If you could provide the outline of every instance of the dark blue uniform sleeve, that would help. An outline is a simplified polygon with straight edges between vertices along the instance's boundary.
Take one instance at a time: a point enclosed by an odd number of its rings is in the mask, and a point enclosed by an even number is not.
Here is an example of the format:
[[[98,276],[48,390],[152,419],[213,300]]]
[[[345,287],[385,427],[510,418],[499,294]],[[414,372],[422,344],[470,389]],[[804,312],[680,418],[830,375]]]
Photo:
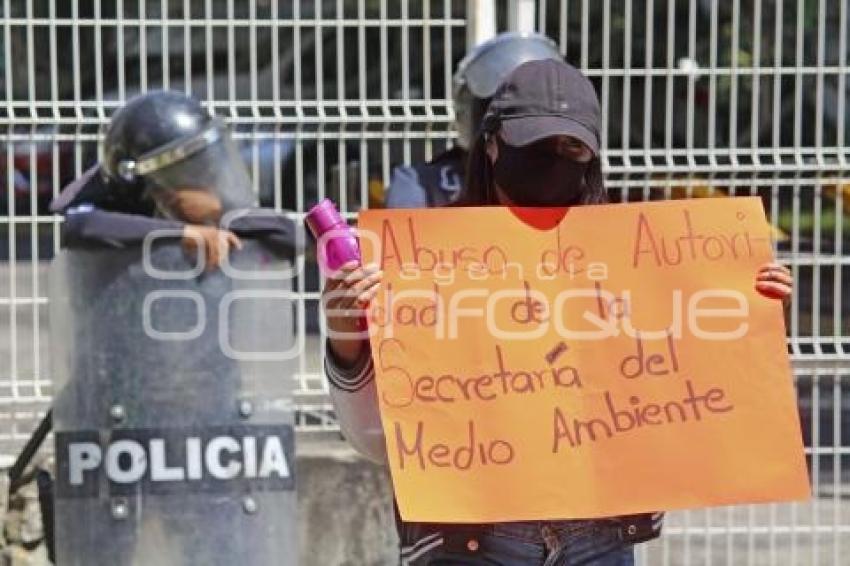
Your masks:
[[[63,225],[63,235],[66,245],[71,247],[75,246],[97,244],[115,247],[123,247],[133,245],[140,245],[149,234],[160,231],[163,238],[181,238],[184,224],[177,221],[102,210],[87,203],[65,210],[65,221]]]
[[[49,210],[55,214],[64,214],[69,209],[84,203],[88,203],[97,202],[98,198],[105,194],[106,190],[99,174],[100,169],[98,164],[85,171],[85,173],[65,187],[57,197],[53,199],[49,206]]]
[[[428,206],[428,200],[426,191],[420,183],[419,177],[415,169],[409,166],[398,166],[393,170],[390,183],[385,198],[385,202],[386,208],[424,208]]]
[[[262,239],[266,244],[287,253],[300,253],[304,246],[304,232],[302,228],[282,213],[267,209],[257,208],[246,212],[242,212],[231,220],[224,223],[221,228],[230,230],[241,237]]]

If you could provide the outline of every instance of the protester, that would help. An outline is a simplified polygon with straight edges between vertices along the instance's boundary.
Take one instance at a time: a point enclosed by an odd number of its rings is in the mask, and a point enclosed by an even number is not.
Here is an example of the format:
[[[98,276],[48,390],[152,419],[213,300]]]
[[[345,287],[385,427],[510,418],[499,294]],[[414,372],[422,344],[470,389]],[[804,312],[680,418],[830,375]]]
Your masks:
[[[563,62],[551,59],[527,62],[516,69],[496,92],[470,152],[466,185],[456,201],[455,206],[581,206],[608,202],[600,164],[600,106],[592,84],[580,71]],[[534,521],[471,525],[426,524],[397,521],[401,548],[401,563],[416,566],[458,564],[472,565],[625,566],[634,564],[633,545],[659,536],[662,513],[589,520]],[[367,340],[346,338],[362,327],[365,306],[377,295],[382,275],[375,266],[360,267],[350,262],[327,282],[323,294],[324,308],[337,314],[326,319],[330,335],[325,368],[332,386],[331,391],[342,429],[355,448],[376,461],[386,461],[384,440],[380,422],[371,353]],[[767,296],[785,300],[791,293],[792,280],[786,268],[774,263],[764,266],[756,275],[756,288]]]

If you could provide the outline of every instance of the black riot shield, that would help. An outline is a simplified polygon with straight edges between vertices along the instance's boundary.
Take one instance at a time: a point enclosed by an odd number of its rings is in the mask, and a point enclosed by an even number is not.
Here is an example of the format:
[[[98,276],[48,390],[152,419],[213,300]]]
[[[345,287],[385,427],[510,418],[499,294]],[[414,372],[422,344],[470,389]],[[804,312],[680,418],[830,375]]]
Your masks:
[[[256,241],[245,241],[245,249],[233,252],[228,264],[213,272],[194,265],[176,242],[129,250],[68,250],[57,255],[50,273],[52,372],[57,386],[53,412],[57,466],[55,514],[57,565],[146,565],[296,565],[294,449],[292,388],[299,345],[293,329],[297,303],[291,293],[291,264]]]

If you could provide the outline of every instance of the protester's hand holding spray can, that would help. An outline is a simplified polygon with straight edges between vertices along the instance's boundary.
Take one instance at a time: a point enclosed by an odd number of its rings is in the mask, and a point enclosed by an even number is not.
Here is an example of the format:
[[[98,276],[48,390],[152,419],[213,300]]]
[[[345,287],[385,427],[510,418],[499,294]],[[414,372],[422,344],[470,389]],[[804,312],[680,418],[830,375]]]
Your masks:
[[[348,313],[340,317],[338,313],[354,309],[365,309],[376,292],[382,274],[373,266],[361,267],[361,256],[358,241],[354,232],[340,215],[332,201],[324,199],[311,209],[304,220],[317,241],[317,256],[320,268],[325,277],[336,277],[327,283],[323,296],[328,314],[329,331],[336,331],[330,319],[351,318]],[[352,278],[352,272],[340,273],[340,269],[353,262],[357,262],[359,274]],[[357,316],[355,325],[358,332],[366,329],[365,316]],[[357,294],[357,304],[352,304],[352,292]],[[332,311],[337,314],[331,316]]]
[[[361,262],[360,250],[355,234],[338,212],[333,202],[325,198],[311,209],[308,213],[305,220],[309,229],[317,241],[319,267],[326,277],[334,273],[347,263],[351,261]]]

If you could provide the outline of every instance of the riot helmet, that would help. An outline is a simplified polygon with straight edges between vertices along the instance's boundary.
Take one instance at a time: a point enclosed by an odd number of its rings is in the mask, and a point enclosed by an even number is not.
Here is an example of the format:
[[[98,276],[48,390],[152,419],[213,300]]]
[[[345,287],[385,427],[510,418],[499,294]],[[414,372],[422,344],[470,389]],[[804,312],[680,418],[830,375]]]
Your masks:
[[[518,66],[528,61],[548,58],[562,59],[556,44],[550,39],[540,34],[520,32],[507,32],[499,35],[475,47],[461,60],[453,79],[453,94],[459,145],[467,149],[479,127],[491,98],[502,81],[506,77]]]
[[[198,101],[181,93],[172,91],[153,91],[133,98],[113,116],[105,137],[102,170],[110,185],[119,191],[132,191],[152,198],[160,212],[167,217],[190,221],[215,223],[222,213],[255,205],[250,176],[226,125],[209,114]]]

